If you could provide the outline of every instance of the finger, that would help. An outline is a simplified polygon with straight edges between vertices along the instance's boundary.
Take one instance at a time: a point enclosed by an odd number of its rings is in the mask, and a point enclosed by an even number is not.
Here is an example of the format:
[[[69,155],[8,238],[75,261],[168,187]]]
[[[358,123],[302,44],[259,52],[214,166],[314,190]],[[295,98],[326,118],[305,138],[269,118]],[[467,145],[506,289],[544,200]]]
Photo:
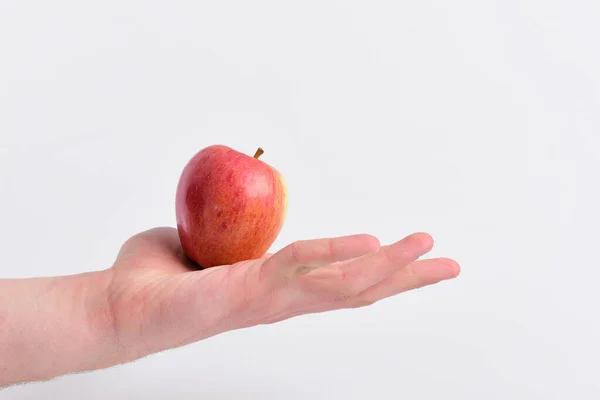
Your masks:
[[[175,272],[189,271],[192,265],[182,249],[177,229],[169,227],[159,227],[150,229],[139,233],[133,236],[122,245],[117,255],[116,262],[123,261],[129,259],[133,260],[142,258],[155,257],[153,258],[164,260],[166,266],[173,265],[177,268]]]
[[[280,280],[280,278],[288,279],[300,275],[304,275],[317,268],[336,262],[356,258],[377,250],[380,246],[378,239],[373,236],[365,234],[359,234],[341,237],[297,241],[282,249],[264,262],[261,269],[261,278]]]
[[[393,275],[397,271],[405,267],[430,251],[433,246],[433,240],[431,236],[425,233],[415,233],[391,245],[381,247],[378,251],[336,266],[339,270],[337,281],[331,288],[333,292],[342,297],[351,297],[361,292]]]
[[[163,254],[171,254],[181,247],[179,241],[177,230],[175,228],[163,227],[158,228],[154,228],[138,233],[127,240],[122,246],[118,255],[120,257],[141,252],[146,253],[151,252]]]
[[[445,280],[456,278],[460,273],[460,266],[456,261],[446,258],[439,258],[435,259],[420,260],[410,264],[395,273],[387,279],[371,287],[352,298],[347,299],[346,304],[342,305],[342,308],[367,306],[386,298],[394,296],[401,293],[435,284]]]
[[[347,298],[342,301],[338,301],[314,304],[306,308],[290,311],[280,313],[271,317],[262,323],[267,324],[274,323],[301,315],[324,312],[347,308],[355,308],[369,306],[381,300],[412,290],[435,284],[445,280],[456,278],[460,273],[460,266],[456,261],[445,258],[439,258],[437,259],[419,260],[412,263],[395,273],[390,277],[354,297]]]

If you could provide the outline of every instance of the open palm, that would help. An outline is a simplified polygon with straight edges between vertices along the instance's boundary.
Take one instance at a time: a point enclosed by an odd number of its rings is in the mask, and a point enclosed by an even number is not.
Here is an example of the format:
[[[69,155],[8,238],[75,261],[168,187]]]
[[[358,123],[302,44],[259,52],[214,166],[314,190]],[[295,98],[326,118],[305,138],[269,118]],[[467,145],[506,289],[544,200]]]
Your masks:
[[[232,265],[199,270],[189,261],[183,251],[175,228],[156,228],[134,236],[124,244],[111,271],[108,299],[112,329],[117,342],[131,352],[130,357],[134,358],[197,341],[230,330],[279,321],[303,314],[365,306],[396,294],[456,277],[460,270],[455,261],[446,258],[418,260],[433,247],[433,239],[426,233],[416,233],[388,246],[382,246],[375,237],[364,234],[334,238],[297,241],[275,253],[266,255],[262,259],[245,261]]]

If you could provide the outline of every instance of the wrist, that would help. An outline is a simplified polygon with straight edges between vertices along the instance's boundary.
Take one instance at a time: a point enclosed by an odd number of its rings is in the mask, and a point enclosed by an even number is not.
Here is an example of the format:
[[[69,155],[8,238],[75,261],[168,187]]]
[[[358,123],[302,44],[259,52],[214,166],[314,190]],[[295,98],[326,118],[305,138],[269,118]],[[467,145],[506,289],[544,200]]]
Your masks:
[[[111,315],[108,301],[107,290],[110,283],[111,270],[102,271],[62,277],[7,280],[0,280],[0,386],[15,383],[50,379],[65,374],[103,368],[117,364],[114,335],[111,335]]]

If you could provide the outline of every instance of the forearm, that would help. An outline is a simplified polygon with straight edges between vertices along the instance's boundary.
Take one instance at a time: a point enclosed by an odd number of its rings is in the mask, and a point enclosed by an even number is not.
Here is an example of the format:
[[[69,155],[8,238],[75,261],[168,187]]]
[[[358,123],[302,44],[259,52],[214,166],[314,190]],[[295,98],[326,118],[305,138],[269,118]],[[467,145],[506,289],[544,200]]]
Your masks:
[[[110,273],[105,271],[63,277],[26,279],[0,280],[0,387],[18,383],[51,379],[61,375],[106,367],[117,363],[113,356],[114,345],[112,336],[107,334],[110,323],[110,311],[106,297],[106,289],[110,279]]]

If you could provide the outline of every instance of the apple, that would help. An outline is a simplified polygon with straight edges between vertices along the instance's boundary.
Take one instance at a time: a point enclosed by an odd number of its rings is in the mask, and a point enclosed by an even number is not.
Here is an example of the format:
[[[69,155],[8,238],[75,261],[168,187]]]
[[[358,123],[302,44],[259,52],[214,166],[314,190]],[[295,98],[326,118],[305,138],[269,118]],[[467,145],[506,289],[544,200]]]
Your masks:
[[[259,147],[253,157],[223,145],[212,145],[201,150],[192,157],[183,170],[178,183],[176,195],[176,216],[178,233],[185,254],[202,268],[233,264],[240,261],[260,258],[267,252],[282,229],[287,212],[287,188],[282,175],[268,164],[258,158],[265,152]]]

